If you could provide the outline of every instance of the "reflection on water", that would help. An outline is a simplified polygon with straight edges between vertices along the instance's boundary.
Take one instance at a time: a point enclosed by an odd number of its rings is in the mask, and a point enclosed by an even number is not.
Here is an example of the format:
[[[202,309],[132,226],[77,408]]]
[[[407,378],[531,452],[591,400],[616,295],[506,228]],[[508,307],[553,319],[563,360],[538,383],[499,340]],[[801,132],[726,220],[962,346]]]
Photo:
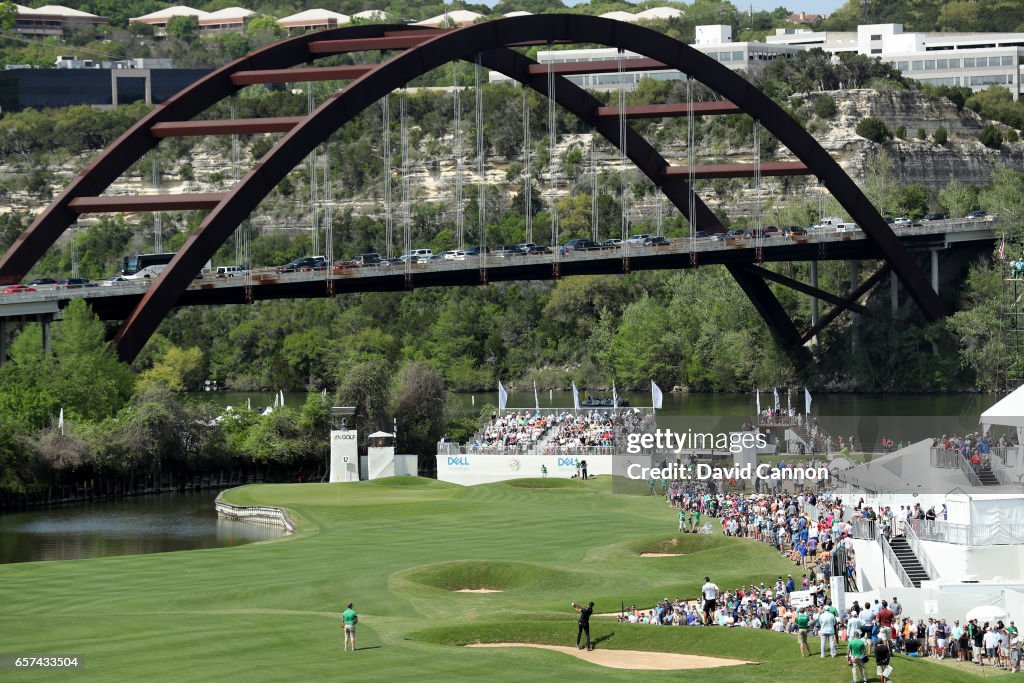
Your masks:
[[[0,515],[0,563],[89,558],[118,555],[139,554],[240,545],[284,535],[284,529],[218,518],[213,504],[217,491],[204,491],[193,493],[153,495],[77,505],[68,507]]]

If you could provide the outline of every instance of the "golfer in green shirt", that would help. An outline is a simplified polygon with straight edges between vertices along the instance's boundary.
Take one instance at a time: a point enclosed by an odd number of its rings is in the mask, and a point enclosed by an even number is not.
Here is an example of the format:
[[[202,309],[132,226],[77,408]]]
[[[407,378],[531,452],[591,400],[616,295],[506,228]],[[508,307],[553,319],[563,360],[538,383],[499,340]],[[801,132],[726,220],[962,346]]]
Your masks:
[[[799,611],[795,619],[798,631],[798,641],[801,653],[801,657],[810,656],[809,644],[807,640],[810,620],[803,607]]]
[[[343,651],[347,650],[349,642],[351,642],[352,651],[356,651],[356,625],[358,622],[358,616],[353,607],[353,603],[348,603],[347,608],[341,615],[344,631],[344,638]]]
[[[859,630],[850,633],[848,644],[848,656],[851,668],[853,683],[866,683],[867,681],[865,666],[867,660],[866,649],[866,644]]]

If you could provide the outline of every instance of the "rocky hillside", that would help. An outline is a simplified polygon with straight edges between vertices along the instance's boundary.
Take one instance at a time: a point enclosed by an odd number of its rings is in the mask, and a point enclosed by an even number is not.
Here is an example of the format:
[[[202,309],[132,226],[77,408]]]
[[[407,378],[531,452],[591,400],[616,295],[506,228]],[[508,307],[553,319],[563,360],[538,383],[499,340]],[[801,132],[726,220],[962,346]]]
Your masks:
[[[992,171],[997,165],[1005,165],[1018,170],[1024,170],[1024,142],[1006,143],[998,150],[989,149],[978,141],[978,133],[988,122],[969,109],[958,111],[953,103],[944,99],[930,99],[915,91],[846,90],[826,93],[836,99],[837,113],[833,118],[823,121],[815,120],[815,137],[841,164],[848,173],[856,179],[863,178],[867,160],[882,146],[887,147],[894,164],[894,175],[906,184],[919,182],[932,189],[939,189],[954,178],[962,182],[980,184],[988,182]],[[854,133],[857,122],[868,116],[882,119],[893,132],[902,125],[906,130],[908,140],[897,139],[881,145],[866,140]],[[941,126],[947,130],[950,139],[945,146],[932,143],[931,134]],[[928,136],[926,140],[917,139],[918,130],[923,128]]]
[[[1024,142],[1004,143],[1000,150],[989,149],[978,141],[978,132],[989,123],[971,110],[958,111],[947,99],[930,99],[915,91],[838,90],[794,97],[792,104],[806,117],[810,131],[856,180],[863,179],[869,159],[883,146],[893,159],[895,177],[907,184],[918,182],[937,190],[954,178],[964,182],[984,184],[998,164],[1024,171]],[[233,174],[230,159],[209,139],[198,142],[178,163],[165,165],[160,192],[217,192],[229,188]],[[455,174],[449,139],[435,141],[439,156],[415,158],[431,142],[427,140],[413,154],[411,185],[415,199],[449,203],[454,192]],[[308,226],[308,192],[298,188],[290,198],[279,197],[265,201],[252,221],[263,228]],[[710,131],[699,140],[698,160],[752,161],[754,151],[749,144],[728,144]],[[658,150],[674,164],[686,163],[685,128],[680,136],[678,122],[671,122],[677,127],[653,131],[647,138],[657,140]],[[906,138],[878,145],[855,134],[856,123],[867,116],[881,118],[893,131],[902,126],[907,130]],[[96,153],[54,159],[49,168],[54,196],[59,193]],[[341,188],[334,190],[339,203],[360,213],[378,213],[384,188],[374,185],[355,195]],[[153,192],[149,163],[144,161],[110,188],[107,194],[136,194]],[[753,200],[747,182],[732,181],[732,198],[724,198],[708,187],[705,199],[711,206],[729,203],[732,212],[748,210]],[[37,193],[10,190],[0,211],[16,210],[34,214],[46,204],[47,198]],[[518,192],[521,181],[507,177],[509,161],[495,158],[488,161],[487,182],[504,187],[510,193]],[[589,160],[589,133],[559,135],[559,157],[571,145],[578,146]],[[836,99],[835,116],[825,120],[813,116],[813,100],[824,93]],[[540,193],[545,197],[566,195],[573,185],[559,167],[557,184],[552,187],[546,176]],[[10,157],[0,164],[0,178],[11,178],[26,172],[21,159]],[[619,168],[618,154],[603,144],[598,162],[611,172]],[[939,126],[946,128],[949,138],[945,146],[934,143],[930,136]],[[653,197],[632,208],[639,214],[656,212]],[[472,158],[467,158],[465,184],[476,183]],[[782,187],[779,179],[764,179],[772,195]],[[191,177],[185,180],[177,171],[184,165],[192,169]],[[779,149],[777,159],[793,158],[787,149]],[[244,161],[237,171],[241,176],[248,170]],[[918,139],[918,129],[924,129],[927,139]],[[395,182],[394,197],[399,198],[400,184]],[[249,150],[243,149],[241,159],[249,159]]]

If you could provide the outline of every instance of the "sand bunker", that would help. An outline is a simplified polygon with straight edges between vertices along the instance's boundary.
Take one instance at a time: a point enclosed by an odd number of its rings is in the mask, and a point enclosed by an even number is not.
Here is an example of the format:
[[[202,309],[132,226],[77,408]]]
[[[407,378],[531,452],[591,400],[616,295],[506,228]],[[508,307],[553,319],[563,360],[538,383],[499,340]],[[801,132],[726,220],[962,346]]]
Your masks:
[[[509,643],[472,644],[467,647],[497,648],[506,647],[527,647],[545,649],[563,653],[597,665],[613,668],[637,670],[674,670],[711,668],[755,663],[741,660],[672,653],[625,650],[597,649],[589,652],[574,647],[527,643]]]
[[[641,558],[653,558],[676,557],[680,557],[685,555],[685,553],[669,553],[647,552],[642,552],[640,555]]]
[[[495,589],[481,588],[477,589],[463,588],[464,589],[459,589],[453,592],[468,593],[500,593],[505,591],[499,589]]]

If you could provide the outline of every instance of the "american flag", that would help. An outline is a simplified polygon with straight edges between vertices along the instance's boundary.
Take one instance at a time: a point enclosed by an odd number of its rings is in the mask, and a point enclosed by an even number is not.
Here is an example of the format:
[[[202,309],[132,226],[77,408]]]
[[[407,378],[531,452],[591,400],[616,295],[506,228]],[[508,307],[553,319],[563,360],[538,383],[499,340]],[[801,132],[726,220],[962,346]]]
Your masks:
[[[1005,260],[1005,246],[1006,248],[1005,240],[1005,236],[1000,242],[997,253],[1000,261]]]

